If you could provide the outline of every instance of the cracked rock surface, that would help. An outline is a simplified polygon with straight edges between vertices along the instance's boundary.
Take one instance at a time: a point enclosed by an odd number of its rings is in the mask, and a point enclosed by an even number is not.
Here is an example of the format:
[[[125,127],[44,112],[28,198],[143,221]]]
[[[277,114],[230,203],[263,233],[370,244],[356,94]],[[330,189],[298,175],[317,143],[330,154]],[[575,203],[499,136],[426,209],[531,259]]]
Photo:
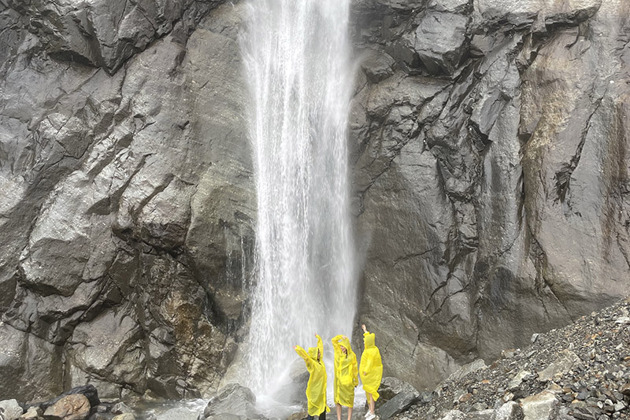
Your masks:
[[[0,188],[5,198],[0,206],[0,316],[0,377],[0,396],[14,395],[18,388],[21,401],[44,399],[76,385],[95,384],[102,396],[116,398],[135,395],[179,398],[199,396],[215,386],[236,352],[236,332],[244,320],[243,271],[251,268],[242,256],[252,254],[254,195],[242,107],[246,93],[240,71],[236,33],[241,17],[241,9],[211,1],[147,1],[43,2],[0,2],[0,16],[5,24],[0,39],[6,57],[0,69]]]
[[[423,390],[434,386],[460,366],[478,358],[494,360],[504,348],[522,346],[530,335],[564,325],[629,293],[630,271],[628,149],[630,137],[628,126],[630,35],[628,2],[591,0],[574,1],[433,0],[411,4],[360,1],[354,4],[355,39],[362,62],[353,109],[351,125],[359,241],[365,262],[359,320],[373,328],[384,359],[385,374],[398,377]]]

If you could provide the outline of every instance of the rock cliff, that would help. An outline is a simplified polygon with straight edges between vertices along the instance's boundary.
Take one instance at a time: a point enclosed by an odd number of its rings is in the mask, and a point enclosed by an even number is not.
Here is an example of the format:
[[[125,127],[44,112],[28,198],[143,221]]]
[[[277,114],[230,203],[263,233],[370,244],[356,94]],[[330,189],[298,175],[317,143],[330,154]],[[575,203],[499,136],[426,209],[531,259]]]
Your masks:
[[[252,273],[256,200],[246,125],[246,78],[241,72],[238,35],[244,16],[244,3],[206,0],[47,0],[0,0],[0,191],[0,370],[0,398],[43,399],[90,381],[103,397],[145,394],[168,398],[192,397],[215,387],[230,363],[247,327],[247,285]],[[432,386],[460,366],[480,357],[491,359],[536,332],[563,325],[630,292],[628,147],[630,7],[624,0],[408,0],[356,0],[353,5],[353,30],[359,68],[351,122],[357,234],[364,263],[360,317],[375,333],[385,361],[386,375],[397,376],[421,388]]]
[[[356,41],[363,50],[363,77],[357,85],[352,124],[356,160],[355,183],[358,194],[356,209],[365,262],[361,320],[373,327],[385,354],[387,372],[421,387],[435,385],[437,379],[448,375],[455,367],[479,357],[495,359],[502,348],[522,345],[523,337],[567,323],[628,293],[629,255],[628,111],[629,7],[627,1],[561,1],[433,0],[416,2],[366,1],[356,2]]]

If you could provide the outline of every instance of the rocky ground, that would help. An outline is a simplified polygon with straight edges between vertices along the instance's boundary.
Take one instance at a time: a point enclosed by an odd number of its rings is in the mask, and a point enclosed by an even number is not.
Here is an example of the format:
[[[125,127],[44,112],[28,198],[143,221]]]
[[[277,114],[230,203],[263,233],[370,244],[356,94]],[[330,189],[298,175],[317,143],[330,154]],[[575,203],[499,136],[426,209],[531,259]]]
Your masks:
[[[540,420],[544,419],[583,420],[626,419],[630,417],[630,298],[601,311],[582,317],[569,326],[542,334],[533,334],[530,347],[504,351],[501,359],[497,360],[487,367],[479,361],[456,373],[437,387],[434,392],[422,394],[419,401],[403,412],[393,417],[401,420],[410,419],[441,420],[452,419],[512,419]]]

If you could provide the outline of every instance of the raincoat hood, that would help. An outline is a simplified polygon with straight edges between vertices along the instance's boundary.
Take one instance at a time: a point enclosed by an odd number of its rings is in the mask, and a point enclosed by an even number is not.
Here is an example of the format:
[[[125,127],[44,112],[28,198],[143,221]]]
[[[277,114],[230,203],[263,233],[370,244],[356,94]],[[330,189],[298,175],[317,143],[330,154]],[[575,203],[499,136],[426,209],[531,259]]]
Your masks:
[[[339,339],[339,344],[344,347],[345,347],[349,355],[352,351],[351,346],[349,339],[346,337],[345,337],[340,340]]]
[[[367,332],[365,333],[364,334],[364,345],[366,349],[369,348],[375,347],[375,335],[376,334]]]
[[[308,350],[308,354],[313,360],[317,361],[318,349],[317,347],[309,347]]]

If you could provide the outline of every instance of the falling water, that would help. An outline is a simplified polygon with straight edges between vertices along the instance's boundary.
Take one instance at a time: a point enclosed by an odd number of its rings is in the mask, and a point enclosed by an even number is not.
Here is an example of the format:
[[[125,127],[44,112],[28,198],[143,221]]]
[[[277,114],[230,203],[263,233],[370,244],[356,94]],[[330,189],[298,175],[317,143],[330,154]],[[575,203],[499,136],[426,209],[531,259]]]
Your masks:
[[[321,334],[328,348],[331,336],[342,333],[350,336],[355,312],[356,288],[353,244],[349,205],[348,164],[346,136],[352,81],[348,32],[349,0],[251,0],[249,7],[250,16],[242,42],[246,74],[252,95],[250,133],[254,155],[258,204],[257,247],[257,277],[253,291],[248,374],[251,386],[258,395],[272,393],[296,355],[292,346],[316,346],[315,332]]]

